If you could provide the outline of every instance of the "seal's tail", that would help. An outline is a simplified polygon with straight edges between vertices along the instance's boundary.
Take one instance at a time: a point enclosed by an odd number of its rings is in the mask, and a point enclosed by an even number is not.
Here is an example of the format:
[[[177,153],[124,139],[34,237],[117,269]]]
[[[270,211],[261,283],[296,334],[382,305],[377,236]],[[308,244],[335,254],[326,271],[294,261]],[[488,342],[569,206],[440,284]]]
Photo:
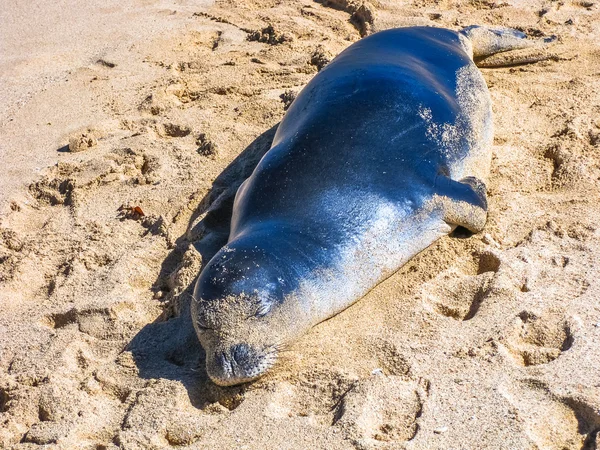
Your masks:
[[[548,51],[548,46],[557,40],[556,36],[536,39],[528,39],[526,34],[510,28],[495,28],[480,26],[470,26],[463,29],[460,33],[471,42],[474,62],[479,67],[504,67],[531,63],[551,59],[556,59],[558,56]]]

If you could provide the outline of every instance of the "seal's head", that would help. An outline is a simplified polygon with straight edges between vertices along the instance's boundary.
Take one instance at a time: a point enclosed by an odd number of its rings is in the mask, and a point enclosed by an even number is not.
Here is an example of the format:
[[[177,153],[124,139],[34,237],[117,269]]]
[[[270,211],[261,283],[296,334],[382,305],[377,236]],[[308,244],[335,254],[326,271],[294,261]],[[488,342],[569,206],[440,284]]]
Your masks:
[[[223,386],[245,383],[258,378],[270,369],[276,361],[282,343],[288,342],[307,326],[300,317],[307,315],[296,312],[295,302],[287,302],[287,295],[290,291],[289,276],[273,256],[258,248],[225,246],[211,260],[203,270],[196,284],[192,306],[192,317],[198,337],[206,353],[206,367],[209,377],[216,383]]]

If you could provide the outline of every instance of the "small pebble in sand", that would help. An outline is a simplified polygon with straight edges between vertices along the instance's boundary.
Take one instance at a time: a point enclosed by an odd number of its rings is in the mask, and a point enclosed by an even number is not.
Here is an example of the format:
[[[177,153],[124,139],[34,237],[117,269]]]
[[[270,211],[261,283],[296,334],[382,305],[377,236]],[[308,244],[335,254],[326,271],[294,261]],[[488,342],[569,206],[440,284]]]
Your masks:
[[[117,217],[121,219],[129,219],[138,220],[146,215],[140,206],[131,206],[124,204],[117,209],[118,213]]]
[[[436,434],[440,434],[444,433],[448,431],[448,427],[444,426],[434,429],[433,432]]]
[[[376,376],[381,375],[383,375],[383,370],[380,368],[374,368],[376,369],[372,370],[371,374]]]

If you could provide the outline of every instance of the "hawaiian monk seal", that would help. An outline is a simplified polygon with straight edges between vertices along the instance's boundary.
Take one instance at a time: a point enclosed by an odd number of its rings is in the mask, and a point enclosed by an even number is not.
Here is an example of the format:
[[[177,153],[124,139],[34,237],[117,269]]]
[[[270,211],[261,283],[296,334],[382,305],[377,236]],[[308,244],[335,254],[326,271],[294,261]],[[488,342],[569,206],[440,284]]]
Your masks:
[[[271,147],[236,194],[228,243],[205,266],[196,284],[191,316],[199,339],[206,352],[206,371],[215,384],[232,385],[254,380],[273,366],[280,348],[315,325],[345,309],[422,250],[460,225],[474,233],[482,230],[487,214],[485,180],[489,171],[493,133],[491,102],[485,81],[472,60],[500,52],[544,45],[543,41],[525,40],[521,32],[470,27],[461,32],[429,27],[391,29],[371,35],[350,46],[317,74],[299,94],[279,125]]]

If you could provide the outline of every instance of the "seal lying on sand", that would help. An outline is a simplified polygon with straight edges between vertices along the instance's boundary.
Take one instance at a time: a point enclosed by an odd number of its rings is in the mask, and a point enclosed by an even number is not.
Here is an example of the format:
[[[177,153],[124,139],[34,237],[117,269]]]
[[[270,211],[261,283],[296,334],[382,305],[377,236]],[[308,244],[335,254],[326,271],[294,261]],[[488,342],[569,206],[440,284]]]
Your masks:
[[[422,250],[460,225],[474,233],[482,230],[488,214],[484,181],[490,169],[492,134],[491,102],[485,81],[472,60],[500,52],[543,45],[544,41],[532,41],[516,31],[470,27],[460,32],[428,27],[391,29],[371,35],[350,46],[314,77],[292,104],[278,128],[271,148],[236,193],[228,243],[207,263],[196,284],[191,315],[200,341],[206,351],[206,369],[212,381],[223,386],[248,382],[264,374],[276,361],[278,349],[315,325],[345,309]]]

